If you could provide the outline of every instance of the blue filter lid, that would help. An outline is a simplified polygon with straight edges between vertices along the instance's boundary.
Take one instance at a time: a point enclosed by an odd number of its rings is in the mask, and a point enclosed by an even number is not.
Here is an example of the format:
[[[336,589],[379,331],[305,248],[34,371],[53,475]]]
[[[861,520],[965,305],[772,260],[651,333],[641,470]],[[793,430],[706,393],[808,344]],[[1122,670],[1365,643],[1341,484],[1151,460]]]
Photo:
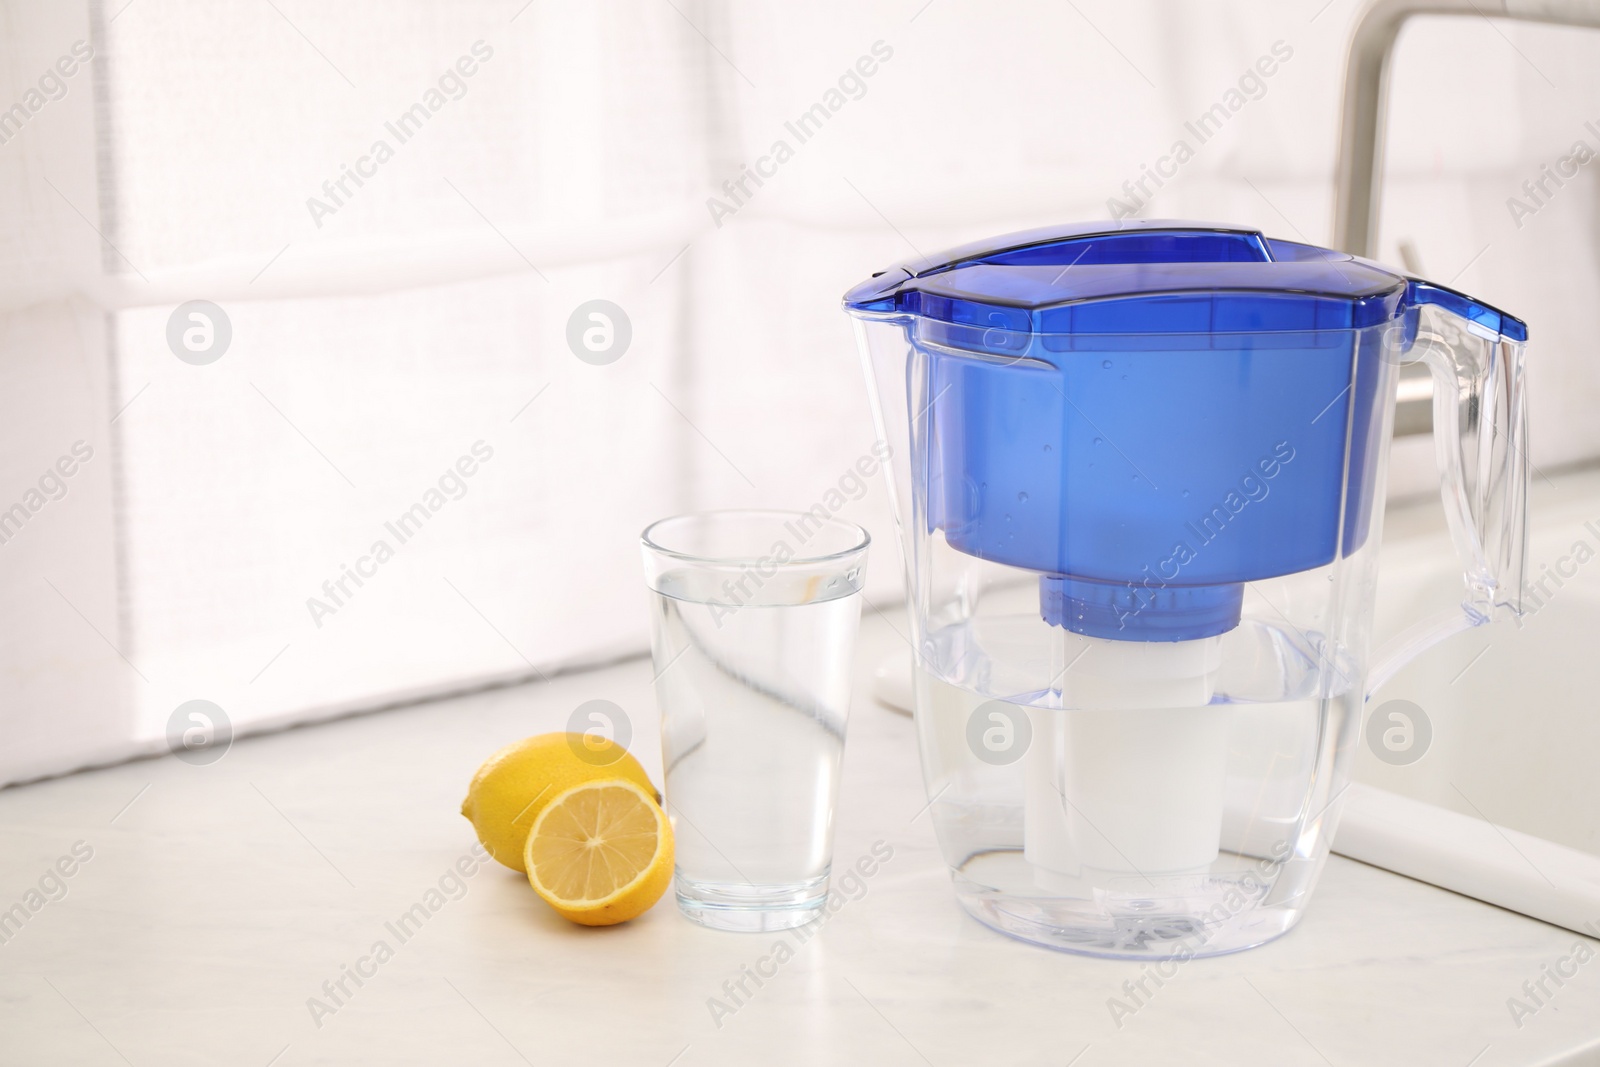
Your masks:
[[[1409,306],[1426,303],[1444,304],[1486,329],[1519,341],[1527,339],[1522,321],[1443,286],[1417,281],[1376,263],[1317,246],[1274,239],[1247,228],[1168,220],[1126,220],[1066,225],[1006,235],[898,264],[854,287],[844,298],[851,312],[913,315],[930,325],[926,339],[964,349],[1014,356],[1036,335],[1203,334],[1357,329],[1393,320]],[[1043,344],[1045,351],[1071,348],[1066,341]]]

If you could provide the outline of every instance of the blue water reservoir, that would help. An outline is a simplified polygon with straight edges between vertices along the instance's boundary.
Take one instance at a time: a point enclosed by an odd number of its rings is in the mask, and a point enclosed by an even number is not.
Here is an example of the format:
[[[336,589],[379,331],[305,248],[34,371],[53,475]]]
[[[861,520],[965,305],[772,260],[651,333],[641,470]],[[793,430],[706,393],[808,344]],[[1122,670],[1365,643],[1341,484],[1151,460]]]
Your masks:
[[[1131,640],[1186,640],[1224,632],[1238,623],[1244,583],[1324,566],[1365,543],[1373,509],[1385,398],[1417,320],[1406,312],[1421,303],[1445,303],[1483,328],[1522,340],[1523,323],[1451,290],[1406,278],[1379,265],[1315,246],[1269,239],[1255,231],[1182,222],[1143,221],[1064,227],[1013,235],[895,266],[854,288],[845,299],[849,309],[898,321],[928,365],[912,410],[926,412],[917,447],[926,449],[926,522],[961,553],[1041,573],[1041,612],[1049,622],[1092,636]]]

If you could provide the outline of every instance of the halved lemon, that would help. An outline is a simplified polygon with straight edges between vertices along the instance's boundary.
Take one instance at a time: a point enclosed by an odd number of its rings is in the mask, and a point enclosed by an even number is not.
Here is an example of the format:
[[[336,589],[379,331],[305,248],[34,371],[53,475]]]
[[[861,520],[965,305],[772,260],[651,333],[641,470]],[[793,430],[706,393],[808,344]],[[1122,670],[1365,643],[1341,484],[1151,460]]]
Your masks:
[[[555,796],[540,812],[529,834],[523,855],[530,886],[561,915],[576,923],[593,926],[613,925],[638,916],[658,902],[672,879],[674,854],[672,830],[663,810],[647,792],[629,780],[619,778],[579,784]]]

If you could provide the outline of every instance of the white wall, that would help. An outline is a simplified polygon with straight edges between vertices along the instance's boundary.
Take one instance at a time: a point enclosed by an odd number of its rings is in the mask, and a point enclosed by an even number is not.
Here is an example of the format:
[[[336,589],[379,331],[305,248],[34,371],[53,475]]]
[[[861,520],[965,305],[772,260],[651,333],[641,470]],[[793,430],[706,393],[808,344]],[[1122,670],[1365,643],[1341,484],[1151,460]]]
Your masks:
[[[0,500],[16,499],[65,443],[93,439],[96,455],[66,499],[48,506],[0,556],[5,596],[27,610],[0,622],[0,782],[159,746],[165,719],[181,700],[209,698],[246,729],[370,706],[484,679],[526,676],[645,647],[636,534],[648,519],[679,509],[812,505],[871,445],[873,432],[840,293],[888,262],[1002,231],[1097,216],[1276,46],[1274,74],[1139,213],[1255,224],[1275,236],[1327,242],[1344,46],[1356,2],[1093,0],[980,4],[967,0],[538,4],[507,0],[247,4],[170,1],[101,8],[95,61],[0,151],[0,374],[4,375]],[[1534,462],[1553,465],[1600,457],[1599,378],[1588,365],[1599,273],[1594,166],[1519,229],[1504,202],[1600,115],[1600,35],[1457,20],[1408,29],[1397,64],[1381,253],[1393,261],[1405,239],[1429,274],[1525,315],[1533,324]],[[321,626],[306,604],[478,439],[496,449],[469,487]],[[15,99],[90,26],[88,6],[0,3],[0,106]],[[318,223],[306,206],[479,40],[494,51],[419,133]],[[568,315],[593,297],[616,301],[632,320],[632,347],[609,367],[580,363],[565,341]],[[225,308],[235,339],[220,361],[191,367],[168,350],[165,325],[177,304],[202,297]],[[876,537],[869,594],[880,605],[897,597],[900,569],[880,486],[845,509]],[[866,57],[872,73],[804,145],[786,128]],[[707,203],[782,138],[794,151],[730,216]],[[1421,492],[1433,484],[1426,442],[1403,443],[1394,490]],[[58,584],[119,651],[92,636],[41,581]]]
[[[0,591],[0,781],[29,777],[128,754],[133,728],[133,693],[142,683],[136,668],[117,651],[127,640],[119,595],[115,489],[114,362],[106,345],[106,313],[76,294],[101,271],[101,240],[76,211],[96,217],[93,69],[87,67],[60,81],[59,99],[34,98],[43,106],[0,146],[0,377]],[[88,11],[75,5],[12,5],[0,6],[0,106],[19,102],[76,42],[90,39]]]

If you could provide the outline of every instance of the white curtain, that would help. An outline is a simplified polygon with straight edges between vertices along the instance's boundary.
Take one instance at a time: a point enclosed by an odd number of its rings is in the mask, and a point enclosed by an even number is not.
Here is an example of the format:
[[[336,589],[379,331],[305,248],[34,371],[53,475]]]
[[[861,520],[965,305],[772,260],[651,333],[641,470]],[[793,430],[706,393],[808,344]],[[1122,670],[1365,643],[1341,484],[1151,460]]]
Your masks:
[[[0,2],[0,108],[23,106],[0,130],[0,510],[21,504],[26,521],[0,526],[0,783],[160,749],[169,714],[186,699],[211,699],[244,731],[595,662],[646,647],[636,534],[651,519],[676,510],[817,503],[872,445],[871,422],[839,294],[886,263],[989,233],[1105,214],[1181,139],[1196,143],[1175,177],[1138,195],[1140,215],[1251,222],[1280,237],[1328,241],[1342,48],[1357,5],[1253,1],[976,4],[963,0],[807,4],[618,0],[600,3],[145,0],[47,4]],[[1504,202],[1583,137],[1600,151],[1600,45],[1592,35],[1451,19],[1410,29],[1397,62],[1383,246],[1435,276],[1528,316],[1534,327],[1536,463],[1553,465],[1600,455],[1600,380],[1585,366],[1595,322],[1597,162],[1516,227]],[[625,353],[603,366],[580,360],[567,339],[573,312],[594,299],[621,307],[631,334]],[[869,596],[882,606],[899,596],[899,562],[880,486],[844,507],[876,536]],[[231,336],[221,357],[201,365],[175,356],[168,325],[194,300],[218,306]],[[1406,442],[1395,484],[1406,492],[1428,487],[1427,453]],[[1233,92],[1243,101],[1203,144],[1186,127]]]

